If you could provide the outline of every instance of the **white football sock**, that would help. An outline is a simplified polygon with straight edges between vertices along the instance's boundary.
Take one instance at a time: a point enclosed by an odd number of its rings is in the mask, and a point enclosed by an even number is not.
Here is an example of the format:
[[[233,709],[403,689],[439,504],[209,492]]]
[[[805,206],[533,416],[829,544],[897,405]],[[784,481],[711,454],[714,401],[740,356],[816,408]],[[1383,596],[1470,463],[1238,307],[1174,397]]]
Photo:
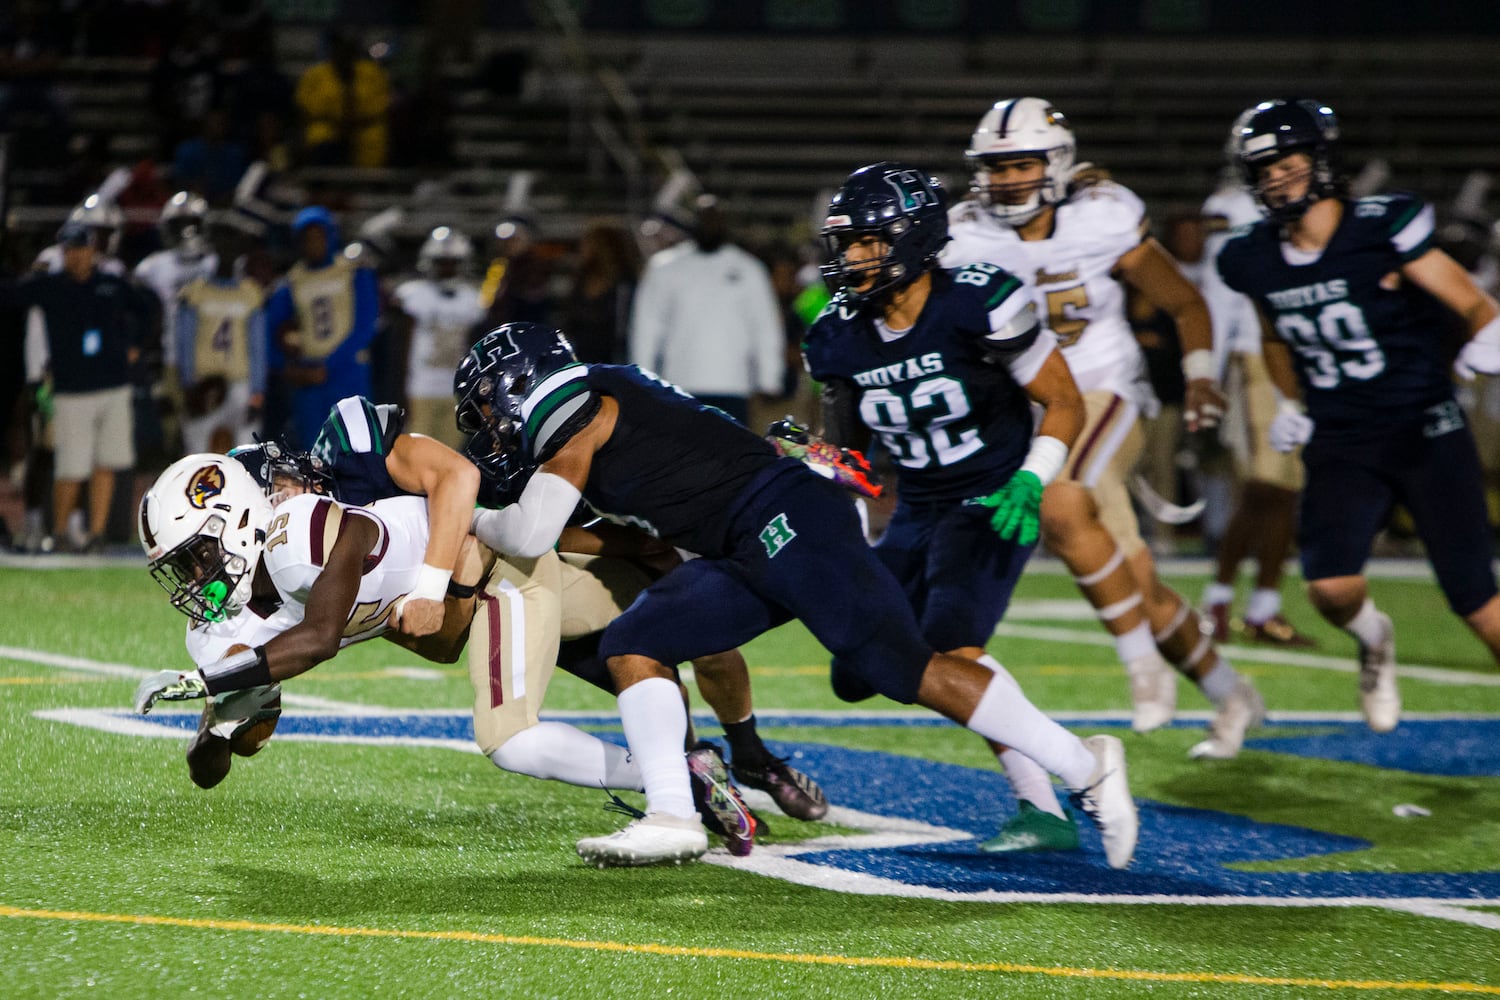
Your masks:
[[[514,735],[490,755],[490,759],[503,770],[547,780],[556,780],[585,787],[643,791],[642,777],[628,750],[565,723],[543,721]]]
[[[1245,621],[1260,626],[1281,611],[1281,596],[1279,590],[1271,589],[1255,588],[1248,598],[1245,613]]]
[[[1142,621],[1139,625],[1123,634],[1115,636],[1117,655],[1122,663],[1128,663],[1155,652],[1157,647],[1148,621]]]
[[[1366,646],[1374,646],[1386,638],[1381,624],[1378,610],[1367,596],[1356,615],[1342,628]]]
[[[1203,595],[1203,602],[1205,606],[1226,605],[1233,601],[1235,591],[1233,585],[1211,582],[1205,588]]]
[[[1240,676],[1223,656],[1218,656],[1214,666],[1200,679],[1196,682],[1204,696],[1218,707],[1234,690],[1240,681]]]
[[[632,754],[639,768],[649,812],[664,812],[683,818],[697,819],[684,747],[687,729],[687,717],[678,685],[673,681],[659,677],[652,677],[628,687],[617,698],[624,732]]]
[[[1015,749],[1007,748],[997,757],[1017,799],[1027,801],[1040,810],[1061,818],[1066,818],[1049,774],[1037,763]]]
[[[1081,788],[1086,785],[1096,765],[1095,758],[1081,740],[1039,711],[1013,683],[993,679],[979,700],[966,727],[989,739],[1013,748],[1062,779],[1071,788]]]

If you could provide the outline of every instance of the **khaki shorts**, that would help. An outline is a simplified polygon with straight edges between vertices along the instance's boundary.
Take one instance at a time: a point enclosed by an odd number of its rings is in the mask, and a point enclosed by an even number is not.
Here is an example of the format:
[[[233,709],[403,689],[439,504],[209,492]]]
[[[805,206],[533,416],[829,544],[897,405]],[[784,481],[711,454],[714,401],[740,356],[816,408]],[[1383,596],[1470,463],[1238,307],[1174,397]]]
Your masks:
[[[1144,547],[1133,505],[1126,484],[1143,450],[1145,437],[1136,405],[1104,389],[1085,393],[1086,421],[1059,479],[1076,481],[1090,490],[1099,511],[1099,519],[1127,558]]]
[[[1278,396],[1262,355],[1235,353],[1230,356],[1226,381],[1231,401],[1231,408],[1240,407],[1242,412],[1236,420],[1232,414],[1229,423],[1231,430],[1230,449],[1236,459],[1236,470],[1240,478],[1264,482],[1292,491],[1301,491],[1305,477],[1300,448],[1282,455],[1270,446],[1269,429],[1278,409]]]
[[[126,470],[135,466],[132,389],[128,386],[90,392],[56,394],[54,417],[52,422],[55,456],[55,478],[64,481],[80,481],[88,479],[93,469]]]
[[[514,735],[536,724],[556,664],[560,641],[599,632],[623,611],[650,581],[647,575],[629,562],[610,558],[548,553],[535,560],[499,559],[479,596],[467,645],[468,668],[474,693],[474,739],[486,755],[493,753]]]

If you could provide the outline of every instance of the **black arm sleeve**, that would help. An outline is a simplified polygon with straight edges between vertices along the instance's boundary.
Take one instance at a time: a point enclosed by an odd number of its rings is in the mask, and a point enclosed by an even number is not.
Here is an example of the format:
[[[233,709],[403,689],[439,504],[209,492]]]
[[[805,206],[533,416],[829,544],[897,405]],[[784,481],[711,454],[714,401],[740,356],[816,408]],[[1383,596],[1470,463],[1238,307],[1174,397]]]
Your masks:
[[[857,393],[852,383],[842,379],[830,379],[823,384],[822,395],[823,438],[838,447],[861,447],[864,435],[856,411]]]

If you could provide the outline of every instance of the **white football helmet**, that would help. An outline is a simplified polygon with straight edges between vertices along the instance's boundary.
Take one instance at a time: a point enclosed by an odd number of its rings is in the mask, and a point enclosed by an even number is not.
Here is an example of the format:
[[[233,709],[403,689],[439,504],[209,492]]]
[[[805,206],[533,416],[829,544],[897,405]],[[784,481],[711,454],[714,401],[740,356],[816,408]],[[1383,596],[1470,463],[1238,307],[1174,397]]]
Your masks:
[[[1057,203],[1065,199],[1074,168],[1076,145],[1071,126],[1063,114],[1044,99],[1033,97],[1000,100],[982,118],[972,136],[965,160],[973,174],[971,188],[980,203],[986,206],[1000,222],[1013,226],[1023,225],[1036,217],[1045,205]],[[999,194],[1014,185],[992,185],[986,165],[991,161],[1037,156],[1045,162],[1044,179],[1022,204],[1006,204]]]
[[[455,261],[460,271],[468,265],[473,255],[472,243],[465,234],[446,226],[439,226],[433,230],[419,250],[417,264],[419,272],[425,275],[432,276],[436,262],[442,260]]]
[[[206,228],[209,211],[209,205],[205,199],[188,191],[179,191],[164,205],[158,219],[158,228],[164,247],[175,251],[180,259],[190,262],[201,259],[207,253]]]
[[[199,623],[221,621],[238,613],[250,599],[254,574],[264,545],[272,507],[261,487],[239,461],[222,454],[192,454],[168,466],[142,498],[139,522],[140,537],[154,578],[170,595],[173,606]]]
[[[113,201],[104,199],[96,193],[90,195],[68,215],[68,222],[81,222],[98,233],[97,245],[100,251],[110,256],[117,256],[125,220],[123,212]]]

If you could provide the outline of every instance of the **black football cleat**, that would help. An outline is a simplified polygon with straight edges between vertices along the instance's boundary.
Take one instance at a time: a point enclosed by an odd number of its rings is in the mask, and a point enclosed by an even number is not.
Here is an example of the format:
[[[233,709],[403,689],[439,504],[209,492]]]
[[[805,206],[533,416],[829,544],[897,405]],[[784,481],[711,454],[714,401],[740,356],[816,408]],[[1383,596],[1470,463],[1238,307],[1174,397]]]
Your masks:
[[[820,786],[808,775],[788,765],[783,758],[768,757],[761,763],[743,765],[736,761],[731,765],[730,771],[735,781],[746,787],[758,789],[769,794],[784,813],[796,819],[812,821],[819,820],[828,812],[828,802]]]

